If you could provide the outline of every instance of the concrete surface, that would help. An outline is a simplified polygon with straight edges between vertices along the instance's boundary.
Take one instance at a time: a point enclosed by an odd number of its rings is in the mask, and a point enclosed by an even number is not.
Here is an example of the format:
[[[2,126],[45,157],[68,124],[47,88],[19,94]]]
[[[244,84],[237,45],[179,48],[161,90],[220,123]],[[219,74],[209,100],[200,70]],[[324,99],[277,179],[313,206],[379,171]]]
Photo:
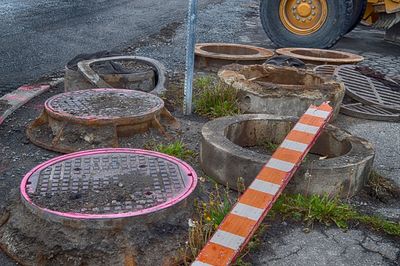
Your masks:
[[[277,230],[273,230],[274,234],[268,233],[264,236],[264,243],[260,249],[264,251],[252,256],[254,265],[282,266],[285,265],[298,266],[302,265],[313,266],[327,265],[331,266],[368,265],[399,265],[400,261],[400,248],[399,243],[392,239],[386,239],[379,235],[373,232],[362,230],[351,230],[345,231],[337,229],[331,229],[318,226],[307,233],[300,228],[292,227],[284,222],[273,226]]]
[[[100,50],[121,47],[138,40],[149,34],[159,33],[160,29],[169,24],[183,19],[186,15],[187,1],[177,0],[162,1],[158,0],[122,0],[116,1],[98,0],[76,1],[41,0],[12,0],[0,2],[0,12],[0,96],[9,91],[51,72],[62,70],[64,65],[79,53],[92,53]],[[220,2],[222,0],[199,0],[200,12],[206,6]]]

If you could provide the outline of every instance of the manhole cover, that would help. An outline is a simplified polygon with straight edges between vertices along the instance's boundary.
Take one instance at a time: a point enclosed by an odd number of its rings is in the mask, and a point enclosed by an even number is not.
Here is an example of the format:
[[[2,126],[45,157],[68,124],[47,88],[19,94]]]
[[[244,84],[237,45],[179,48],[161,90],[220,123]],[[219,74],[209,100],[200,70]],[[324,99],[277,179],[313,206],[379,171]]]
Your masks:
[[[118,124],[118,120],[135,119],[142,119],[148,116],[152,116],[156,112],[161,110],[164,106],[162,99],[154,95],[137,91],[116,89],[94,89],[65,93],[57,95],[47,100],[45,104],[46,111],[52,116],[66,118],[82,122],[91,122],[95,119],[104,122],[108,120]]]
[[[46,162],[36,167],[23,178],[20,189],[24,203],[37,214],[44,218],[48,217],[60,219],[64,218],[81,219],[101,219],[124,218],[147,214],[170,207],[187,198],[195,189],[197,182],[197,176],[193,169],[185,163],[173,157],[150,151],[126,149],[105,149],[88,151],[62,156]]]
[[[333,65],[319,65],[313,69],[314,73],[316,73],[318,75],[322,76],[326,78],[333,78],[334,73],[337,66]]]
[[[306,62],[314,64],[332,64],[336,65],[347,64],[353,64],[358,63],[364,60],[364,57],[354,54],[345,52],[330,50],[321,49],[305,48],[282,48],[276,50],[277,53],[283,55],[292,57],[297,58]]]
[[[367,105],[360,103],[353,103],[351,104],[343,104],[340,111],[341,113],[354,117],[365,119],[382,121],[399,122],[400,120],[400,114],[391,112],[380,107],[379,106]]]
[[[388,110],[396,112],[400,112],[400,92],[395,91],[383,83],[382,80],[364,75],[357,71],[357,66],[348,65],[338,67],[335,71],[335,78],[339,81],[344,82],[346,89],[346,94],[355,100],[365,104],[371,105],[375,105]]]
[[[162,99],[152,94],[137,91],[120,89],[91,89],[60,94],[48,99],[45,103],[45,107],[44,111],[39,118],[28,127],[27,134],[30,140],[37,145],[48,149],[66,153],[87,149],[114,147],[119,147],[119,138],[145,132],[151,127],[156,127],[163,135],[165,131],[159,121],[161,117],[165,117],[170,121],[175,121],[171,115],[164,107],[164,103]]]
[[[196,59],[196,63],[197,67],[204,68],[214,68],[233,63],[247,64],[251,64],[262,63],[267,59],[273,56],[274,52],[268,49],[263,48],[254,46],[237,44],[227,43],[201,43],[196,45],[196,51],[195,49]]]

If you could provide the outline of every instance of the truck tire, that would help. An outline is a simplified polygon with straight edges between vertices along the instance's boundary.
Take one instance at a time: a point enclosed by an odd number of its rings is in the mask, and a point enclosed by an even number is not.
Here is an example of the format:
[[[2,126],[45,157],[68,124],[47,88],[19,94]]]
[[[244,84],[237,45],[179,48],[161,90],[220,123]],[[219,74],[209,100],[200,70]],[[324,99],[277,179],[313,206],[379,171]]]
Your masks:
[[[351,18],[350,27],[347,31],[346,34],[352,31],[360,22],[361,21],[366,10],[367,4],[367,0],[353,0],[353,12]]]
[[[350,26],[352,20],[353,6],[353,0],[311,0],[307,1],[285,0],[261,0],[260,7],[260,14],[261,20],[264,30],[270,39],[279,47],[298,47],[321,48],[330,48],[346,33]]]

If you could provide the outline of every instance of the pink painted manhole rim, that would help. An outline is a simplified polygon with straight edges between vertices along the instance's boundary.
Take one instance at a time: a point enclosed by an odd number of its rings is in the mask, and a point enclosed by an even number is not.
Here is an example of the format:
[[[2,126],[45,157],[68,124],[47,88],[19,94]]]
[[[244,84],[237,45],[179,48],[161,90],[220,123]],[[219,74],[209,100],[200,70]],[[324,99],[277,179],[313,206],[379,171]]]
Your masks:
[[[28,208],[41,215],[55,216],[61,218],[92,220],[111,219],[126,218],[140,216],[167,209],[184,200],[195,190],[198,181],[196,172],[186,163],[174,157],[160,153],[151,151],[135,149],[113,148],[108,149],[102,149],[92,150],[74,153],[54,158],[39,165],[26,174],[22,180],[20,187],[20,191],[23,202]],[[120,212],[114,210],[112,213],[83,213],[75,211],[59,211],[44,207],[34,202],[32,198],[33,193],[38,192],[28,191],[33,187],[32,182],[39,182],[34,178],[50,168],[52,173],[57,172],[57,166],[62,165],[63,170],[66,168],[65,164],[76,159],[82,159],[82,163],[86,159],[98,158],[100,156],[112,156],[127,156],[152,159],[171,164],[167,166],[176,166],[185,183],[184,188],[180,189],[179,193],[175,194],[171,197],[168,197],[165,201],[150,207],[132,211]],[[138,159],[138,167],[141,168],[140,159]],[[162,178],[168,178],[162,172]],[[103,172],[103,168],[99,171]],[[152,166],[148,165],[149,169]]]

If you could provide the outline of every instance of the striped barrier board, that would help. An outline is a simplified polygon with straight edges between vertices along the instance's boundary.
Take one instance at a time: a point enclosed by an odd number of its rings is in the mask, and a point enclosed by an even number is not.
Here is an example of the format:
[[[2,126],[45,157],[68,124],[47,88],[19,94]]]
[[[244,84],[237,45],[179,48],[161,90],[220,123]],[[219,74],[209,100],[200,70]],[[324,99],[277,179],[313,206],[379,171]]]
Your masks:
[[[241,251],[246,245],[290,180],[332,116],[333,110],[328,103],[324,103],[318,107],[311,106],[301,118],[269,160],[252,183],[240,198],[229,214],[225,218],[209,241],[192,264],[192,266],[204,266],[213,265],[218,266],[229,265],[234,261]]]

